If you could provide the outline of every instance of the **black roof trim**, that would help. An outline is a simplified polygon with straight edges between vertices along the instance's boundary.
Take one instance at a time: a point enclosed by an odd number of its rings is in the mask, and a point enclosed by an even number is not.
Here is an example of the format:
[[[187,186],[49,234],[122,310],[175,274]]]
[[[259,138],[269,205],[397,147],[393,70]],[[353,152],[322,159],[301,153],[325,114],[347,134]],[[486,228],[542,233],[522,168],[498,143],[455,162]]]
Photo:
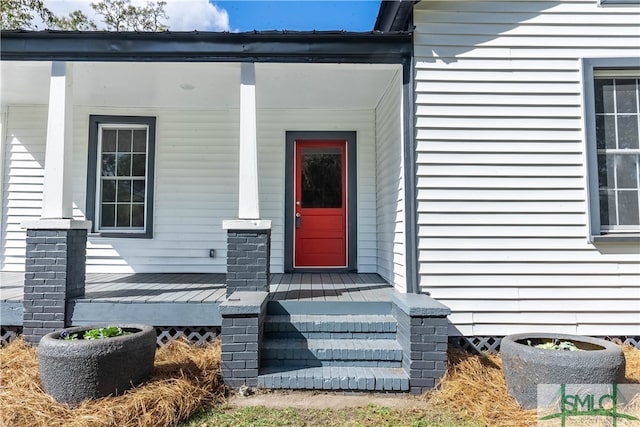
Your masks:
[[[417,0],[382,0],[378,15],[374,26],[374,30],[383,32],[404,31],[412,31],[411,25],[413,8],[414,4],[418,2]]]
[[[25,31],[3,31],[0,40],[0,60],[113,61],[134,61],[157,62],[165,61],[188,62],[307,62],[330,63],[340,62],[353,63],[402,63],[411,56],[411,32],[374,32],[362,33],[339,31],[258,31],[238,33],[202,32],[164,32],[160,33],[108,32]]]

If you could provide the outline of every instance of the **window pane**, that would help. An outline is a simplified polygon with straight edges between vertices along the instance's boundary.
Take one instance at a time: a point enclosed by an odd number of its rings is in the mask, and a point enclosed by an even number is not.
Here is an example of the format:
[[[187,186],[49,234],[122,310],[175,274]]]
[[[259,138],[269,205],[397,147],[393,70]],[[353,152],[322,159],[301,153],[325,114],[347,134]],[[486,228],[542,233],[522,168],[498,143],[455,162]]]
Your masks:
[[[101,176],[115,176],[116,170],[116,163],[114,154],[102,154],[102,163]]]
[[[122,154],[118,153],[117,156],[117,176],[131,176],[131,154]]]
[[[133,197],[132,201],[135,202],[144,202],[145,200],[145,181],[141,180],[134,180],[133,183]]]
[[[618,148],[638,148],[638,117],[635,115],[627,115],[623,116],[618,116],[618,141],[619,145]]]
[[[104,204],[104,202],[101,206],[101,227],[115,227],[115,204]]]
[[[132,176],[145,176],[146,166],[146,155],[142,154],[133,154],[132,172]]]
[[[115,202],[116,194],[116,184],[114,180],[102,180],[102,202]]]
[[[601,225],[606,226],[611,225],[615,225],[616,213],[616,209],[614,191],[600,191],[600,217]]]
[[[132,207],[132,227],[144,227],[144,204],[133,204]]]
[[[616,148],[615,118],[615,116],[611,115],[600,115],[596,117],[596,131],[597,147],[598,149],[611,148]]]
[[[117,186],[117,202],[131,202],[131,181],[127,180],[119,180]]]
[[[616,79],[616,99],[617,113],[633,113],[637,112],[636,85],[636,80],[632,79]]]
[[[131,227],[130,216],[131,211],[129,204],[117,204],[117,220],[116,227]]]
[[[102,152],[116,152],[116,136],[117,130],[112,130],[104,129],[102,132]]]
[[[637,188],[638,172],[636,164],[637,160],[636,156],[626,155],[616,155],[616,168],[617,188]]]
[[[613,79],[596,79],[595,82],[595,101],[596,113],[614,113]]]
[[[327,148],[325,149],[303,149],[302,156],[302,195],[301,206],[304,208],[340,208],[342,205],[342,168],[341,153],[336,149]]]
[[[131,152],[132,146],[132,130],[118,130],[118,152]]]
[[[619,225],[636,225],[640,224],[638,201],[638,191],[618,191],[619,221]]]
[[[614,155],[609,155],[607,156],[602,154],[598,156],[598,168],[599,188],[615,188],[614,173]]]
[[[136,152],[141,152],[146,153],[146,131],[144,130],[134,130],[133,133],[133,151]]]

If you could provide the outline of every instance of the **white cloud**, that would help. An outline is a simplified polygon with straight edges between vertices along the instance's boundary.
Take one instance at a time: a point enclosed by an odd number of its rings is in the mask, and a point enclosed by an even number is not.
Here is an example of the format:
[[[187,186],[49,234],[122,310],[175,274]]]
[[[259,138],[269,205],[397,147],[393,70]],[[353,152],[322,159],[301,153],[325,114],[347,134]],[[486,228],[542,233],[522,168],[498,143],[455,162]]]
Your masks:
[[[169,18],[167,23],[171,31],[190,31],[194,30],[207,31],[229,31],[229,16],[226,10],[215,5],[206,0],[164,0],[168,3],[165,7],[165,11]],[[45,5],[53,12],[57,15],[67,15],[71,12],[79,9],[100,26],[100,21],[91,7],[90,2],[99,0],[45,0]],[[133,5],[145,5],[147,1],[132,0]],[[40,22],[36,22],[39,29],[43,28]]]
[[[169,28],[174,31],[189,31],[193,30],[210,31],[229,31],[229,17],[227,11],[211,3],[207,0],[167,0],[167,4],[165,8],[166,12],[169,17]]]

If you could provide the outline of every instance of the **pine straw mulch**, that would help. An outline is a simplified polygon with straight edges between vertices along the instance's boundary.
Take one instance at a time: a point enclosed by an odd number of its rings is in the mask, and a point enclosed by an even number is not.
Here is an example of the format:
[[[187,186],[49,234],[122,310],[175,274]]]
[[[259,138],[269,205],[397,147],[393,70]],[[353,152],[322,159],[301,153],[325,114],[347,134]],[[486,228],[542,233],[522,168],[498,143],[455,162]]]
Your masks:
[[[433,408],[444,409],[458,414],[464,418],[477,420],[488,426],[514,427],[527,426],[534,426],[538,424],[536,410],[525,410],[508,394],[502,370],[502,363],[499,354],[475,355],[453,348],[449,353],[449,363],[447,372],[443,378],[438,389],[425,395],[429,406]],[[628,345],[622,347],[626,360],[626,382],[640,384],[640,350]]]
[[[22,427],[95,426],[150,427],[175,425],[203,406],[210,406],[223,401],[224,388],[220,378],[220,346],[216,344],[201,348],[179,341],[157,350],[155,374],[149,382],[122,395],[83,403],[73,409],[57,403],[42,391],[39,380],[36,350],[18,339],[0,351],[0,425]],[[453,348],[449,353],[448,370],[438,389],[424,396],[426,414],[453,413],[463,419],[476,420],[488,426],[531,426],[537,424],[536,410],[523,410],[507,393],[499,355],[473,355]],[[640,350],[625,345],[626,369],[626,382],[640,384]]]
[[[185,419],[201,406],[222,401],[224,390],[220,376],[220,346],[215,344],[204,347],[195,347],[184,341],[178,341],[157,350],[155,360],[155,373],[148,382],[121,395],[84,402],[73,408],[58,403],[42,391],[40,384],[36,349],[26,344],[21,338],[0,350],[0,426],[62,427],[113,426],[150,427],[174,425],[178,422]]]

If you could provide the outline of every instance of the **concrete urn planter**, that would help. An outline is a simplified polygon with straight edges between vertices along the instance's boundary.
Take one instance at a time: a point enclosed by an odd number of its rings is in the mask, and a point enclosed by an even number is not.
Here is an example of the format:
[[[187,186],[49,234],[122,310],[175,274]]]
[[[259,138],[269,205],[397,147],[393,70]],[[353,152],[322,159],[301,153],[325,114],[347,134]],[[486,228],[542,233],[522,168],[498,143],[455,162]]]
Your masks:
[[[131,325],[118,325],[125,331],[132,333],[128,335],[92,340],[68,340],[60,339],[60,331],[56,331],[43,336],[38,347],[39,372],[44,390],[58,402],[74,405],[84,400],[119,394],[148,379],[153,374],[156,343],[155,329],[150,326],[133,324]],[[83,332],[96,327],[90,326],[64,329],[70,334]]]
[[[622,350],[613,343],[600,339],[582,336],[562,334],[525,333],[510,335],[502,339],[500,349],[504,375],[509,393],[526,409],[535,409],[537,404],[537,384],[613,384],[623,382],[625,374],[625,359]],[[569,341],[582,351],[568,351],[537,348],[528,345],[528,341],[533,345],[555,341]]]

